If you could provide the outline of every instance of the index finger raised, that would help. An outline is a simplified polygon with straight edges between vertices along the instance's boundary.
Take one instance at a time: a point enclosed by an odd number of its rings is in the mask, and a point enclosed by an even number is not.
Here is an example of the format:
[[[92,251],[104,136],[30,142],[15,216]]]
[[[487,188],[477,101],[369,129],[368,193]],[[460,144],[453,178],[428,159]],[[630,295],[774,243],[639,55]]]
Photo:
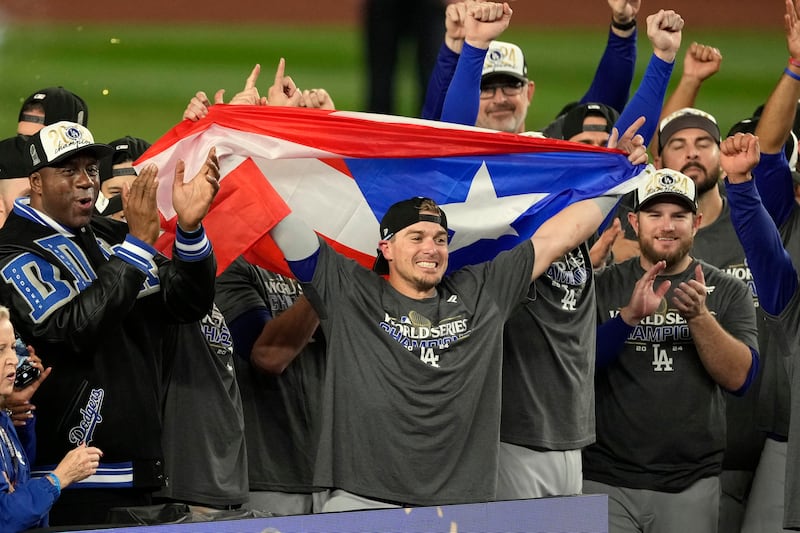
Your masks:
[[[245,90],[255,88],[257,80],[259,76],[261,67],[260,68],[260,64],[256,64],[252,70],[250,74],[246,80],[245,86]]]
[[[282,86],[285,70],[285,58],[280,58],[278,66],[276,70],[274,82],[276,86]]]

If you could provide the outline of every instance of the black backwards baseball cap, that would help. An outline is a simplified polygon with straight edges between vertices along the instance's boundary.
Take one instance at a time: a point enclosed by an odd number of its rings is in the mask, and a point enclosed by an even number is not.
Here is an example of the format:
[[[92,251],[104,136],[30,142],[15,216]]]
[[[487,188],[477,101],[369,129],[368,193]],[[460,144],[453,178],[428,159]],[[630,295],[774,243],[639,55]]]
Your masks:
[[[569,109],[563,116],[563,121],[559,138],[567,140],[585,131],[602,131],[610,134],[616,122],[619,117],[619,113],[611,107],[601,103],[585,103],[583,104],[578,104]],[[591,125],[584,125],[585,118],[595,116],[605,119],[606,125],[593,124]]]
[[[144,139],[136,137],[126,136],[110,142],[109,145],[114,150],[111,156],[104,157],[100,161],[100,181],[101,183],[113,177],[125,175],[135,175],[136,173],[132,167],[114,169],[113,166],[129,161],[135,161],[152,145]]]
[[[18,120],[48,125],[63,121],[75,122],[84,126],[88,124],[88,109],[85,102],[82,98],[61,86],[43,88],[30,95],[22,104]],[[44,111],[44,117],[27,113],[27,108],[35,104],[41,105]]]
[[[113,153],[112,147],[106,144],[96,143],[90,131],[82,125],[66,121],[62,121],[44,127],[38,132],[28,138],[25,153],[27,162],[30,166],[31,172],[47,167],[53,166],[82,152],[91,152],[98,160]]]
[[[749,133],[754,134],[759,122],[760,116],[752,116],[754,117],[744,119],[734,124],[728,132],[727,136],[729,137],[739,133]],[[791,169],[794,169],[798,160],[798,140],[794,132],[790,130],[789,135],[784,145],[784,151],[788,162]]]
[[[798,101],[796,108],[792,129],[796,136],[800,136],[800,101]],[[753,111],[752,118],[758,118],[762,115],[765,104],[761,104]]]
[[[520,47],[511,43],[496,40],[491,42],[486,54],[482,71],[482,80],[497,75],[503,75],[512,77],[522,82],[527,82],[527,65],[522,51]]]
[[[695,183],[691,178],[680,172],[667,168],[656,170],[649,179],[641,184],[637,189],[634,211],[638,212],[657,200],[663,201],[667,200],[676,201],[688,207],[695,214],[698,208]]]
[[[437,223],[447,230],[447,220],[444,211],[439,208],[440,215],[435,215],[419,212],[424,201],[434,202],[427,197],[415,197],[392,204],[381,220],[380,227],[380,240],[389,240],[399,231],[418,222],[424,221]],[[383,256],[379,249],[372,270],[381,275],[389,274],[388,262]]]
[[[718,124],[714,116],[701,110],[693,108],[683,108],[672,113],[663,119],[660,123],[658,131],[658,150],[661,151],[665,143],[677,132],[684,129],[693,128],[698,128],[704,130],[719,144],[720,140],[720,132]]]
[[[122,198],[121,194],[114,195],[109,199],[104,197],[102,193],[98,193],[98,199],[95,204],[95,212],[101,216],[109,216],[123,210]]]
[[[31,172],[30,167],[30,163],[25,156],[26,152],[26,139],[22,136],[17,135],[0,141],[0,179],[11,179],[28,177]]]

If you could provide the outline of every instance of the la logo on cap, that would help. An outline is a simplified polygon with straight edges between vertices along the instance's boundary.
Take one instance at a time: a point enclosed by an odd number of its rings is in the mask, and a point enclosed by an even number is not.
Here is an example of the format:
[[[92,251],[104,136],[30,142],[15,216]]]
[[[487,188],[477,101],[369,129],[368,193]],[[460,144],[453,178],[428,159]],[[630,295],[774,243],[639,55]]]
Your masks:
[[[690,178],[670,172],[658,172],[653,177],[645,190],[646,196],[658,192],[673,191],[691,198],[688,182]]]
[[[516,47],[510,46],[503,44],[491,48],[487,56],[487,67],[507,67],[516,68],[518,61],[516,50]]]
[[[48,161],[53,161],[65,152],[73,151],[83,146],[91,144],[95,141],[88,130],[77,124],[60,122],[46,127],[42,130],[40,136],[45,154]]]

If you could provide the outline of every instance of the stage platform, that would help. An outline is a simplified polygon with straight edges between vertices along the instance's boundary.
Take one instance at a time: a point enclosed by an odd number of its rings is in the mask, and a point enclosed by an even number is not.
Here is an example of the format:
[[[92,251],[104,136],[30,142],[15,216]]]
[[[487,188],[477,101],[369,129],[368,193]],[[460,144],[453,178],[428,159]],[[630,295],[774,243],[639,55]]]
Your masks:
[[[447,506],[361,511],[226,521],[130,527],[94,530],[98,532],[120,531],[126,533],[299,533],[413,532],[436,533],[481,532],[572,533],[608,533],[608,509],[606,495],[588,495],[582,496],[549,498]]]

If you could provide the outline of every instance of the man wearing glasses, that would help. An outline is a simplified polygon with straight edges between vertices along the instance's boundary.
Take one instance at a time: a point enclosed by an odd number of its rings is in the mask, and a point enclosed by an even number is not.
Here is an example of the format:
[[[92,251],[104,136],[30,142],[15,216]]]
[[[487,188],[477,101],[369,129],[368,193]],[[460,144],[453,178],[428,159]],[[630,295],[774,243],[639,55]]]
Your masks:
[[[534,95],[535,83],[527,78],[527,65],[520,47],[511,43],[493,40],[486,54],[481,80],[479,110],[475,125],[480,127],[512,133],[522,133],[526,130],[525,121],[530,103]]]

